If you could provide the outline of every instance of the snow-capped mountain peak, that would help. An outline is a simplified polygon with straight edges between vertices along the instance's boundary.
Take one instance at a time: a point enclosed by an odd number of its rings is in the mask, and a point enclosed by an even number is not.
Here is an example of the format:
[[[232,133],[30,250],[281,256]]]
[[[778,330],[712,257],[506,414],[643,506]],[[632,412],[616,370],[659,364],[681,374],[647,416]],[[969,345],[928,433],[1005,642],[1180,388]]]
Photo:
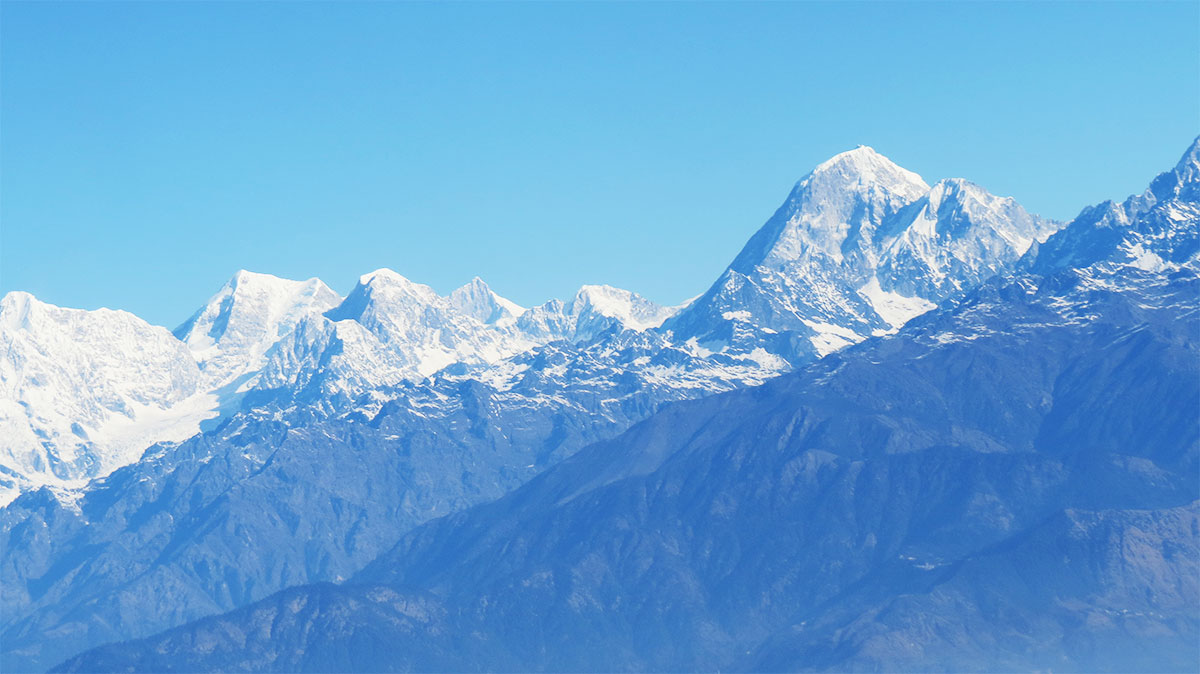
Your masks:
[[[429,313],[458,313],[455,307],[428,285],[417,283],[390,269],[383,268],[360,277],[358,284],[340,305],[325,314],[333,321],[353,319],[385,340],[425,329],[430,318]]]
[[[1035,241],[1043,241],[1061,225],[1031,215],[1011,197],[1000,197],[992,194],[979,185],[961,178],[942,179],[934,184],[924,198],[930,212],[937,215],[931,219],[942,224],[941,231],[937,232],[942,238],[955,238],[969,232],[971,223],[977,226],[977,231],[990,231],[1003,238],[1018,254],[1022,254]],[[957,223],[959,229],[953,229]]]
[[[212,387],[219,386],[261,366],[263,354],[276,342],[291,331],[297,323],[307,316],[328,311],[341,301],[340,296],[317,278],[295,281],[264,274],[240,270],[190,319],[174,331],[175,336],[186,343]]]
[[[532,339],[543,342],[566,340],[576,342],[593,339],[600,334],[613,329],[622,330],[646,331],[657,327],[676,312],[678,308],[664,307],[630,291],[606,285],[584,285],[568,303],[555,299],[528,310],[520,316],[516,324],[517,328]]]
[[[361,275],[358,280],[358,285],[368,287],[386,287],[390,286],[401,287],[418,286],[423,287],[427,287],[412,281],[398,272],[389,268],[380,268],[366,274]]]
[[[390,269],[382,268],[360,276],[356,286],[341,304],[329,312],[330,317],[336,320],[351,318],[364,322],[369,319],[372,311],[384,306],[393,309],[403,306],[420,306],[434,303],[439,295],[431,287],[411,281],[406,277]]]
[[[840,153],[819,164],[800,182],[814,185],[819,184],[830,185],[834,183],[848,184],[856,183],[864,188],[875,186],[896,191],[902,191],[928,187],[919,175],[900,166],[870,146],[860,145],[854,149]]]
[[[325,313],[326,326],[308,325],[301,337],[305,344],[281,344],[270,367],[271,381],[295,381],[299,376],[297,368],[325,369],[327,375],[338,371],[329,363],[345,361],[352,356],[343,350],[349,336],[362,345],[375,344],[387,354],[379,357],[380,367],[364,369],[353,363],[343,363],[342,369],[355,372],[355,381],[371,383],[389,382],[398,378],[420,380],[450,365],[475,366],[493,362],[530,348],[538,343],[512,326],[521,308],[496,294],[479,278],[443,298],[430,286],[411,281],[397,272],[384,268],[364,275],[342,303]],[[373,342],[354,331],[363,328],[373,336]],[[359,385],[334,386],[351,391]],[[357,327],[340,325],[352,321]]]
[[[796,184],[788,198],[767,224],[754,236],[731,266],[734,270],[745,273],[759,266],[775,268],[800,260],[826,258],[837,264],[856,251],[869,246],[880,223],[930,190],[920,175],[902,168],[869,147],[861,146],[856,149],[836,155],[818,166]]]
[[[673,308],[662,306],[630,291],[607,285],[583,285],[572,301],[572,312],[582,318],[591,314],[617,319],[624,327],[641,331],[657,327],[674,312]]]
[[[793,364],[894,329],[937,304],[1012,266],[1034,241],[1041,241],[1061,225],[1029,215],[1013,199],[997,197],[963,179],[949,179],[930,186],[920,177],[866,146],[837,155],[820,165],[798,182],[784,203],[750,241],[712,288],[664,325],[680,339],[697,338],[705,347],[725,352],[745,352],[773,343],[770,349]],[[788,333],[800,338],[771,337]]]
[[[881,225],[876,249],[872,253],[876,274],[884,290],[920,297],[936,302],[978,284],[1016,262],[1034,242],[1044,241],[1062,224],[1031,215],[1011,197],[999,197],[966,180],[956,178],[939,181],[922,197]]]
[[[486,324],[509,325],[519,316],[527,310],[494,292],[482,279],[476,276],[468,283],[454,290],[449,296],[450,303],[464,314],[472,317]]]

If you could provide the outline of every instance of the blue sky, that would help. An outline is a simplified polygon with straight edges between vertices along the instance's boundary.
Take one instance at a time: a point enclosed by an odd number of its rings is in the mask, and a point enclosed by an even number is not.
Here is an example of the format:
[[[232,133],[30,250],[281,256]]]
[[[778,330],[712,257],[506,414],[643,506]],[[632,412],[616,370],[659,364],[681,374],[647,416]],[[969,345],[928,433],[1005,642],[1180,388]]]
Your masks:
[[[584,282],[627,287],[665,304],[703,292],[807,170],[832,154],[867,143],[927,179],[964,176],[1043,215],[1069,219],[1084,205],[1141,191],[1155,174],[1170,167],[1200,129],[1200,3],[1163,4],[619,3],[424,4],[420,3],[5,3],[0,4],[0,291],[27,290],[56,305],[123,308],[170,328],[182,321],[240,267],[298,279],[317,276],[346,293],[359,275],[385,265],[445,293],[479,274],[501,293],[525,305],[570,295]]]

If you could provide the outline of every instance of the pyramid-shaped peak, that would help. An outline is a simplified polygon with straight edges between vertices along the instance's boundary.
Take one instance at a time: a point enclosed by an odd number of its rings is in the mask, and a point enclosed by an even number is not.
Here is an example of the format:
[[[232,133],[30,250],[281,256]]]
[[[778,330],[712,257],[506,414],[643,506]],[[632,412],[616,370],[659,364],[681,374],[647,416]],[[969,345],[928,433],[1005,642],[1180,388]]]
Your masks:
[[[366,317],[378,314],[402,313],[422,310],[419,308],[435,305],[443,300],[434,289],[426,285],[414,282],[395,271],[387,268],[381,268],[360,277],[358,283],[342,303],[324,315],[335,321],[349,319],[362,321]]]
[[[494,323],[514,318],[524,312],[525,308],[495,293],[486,282],[476,275],[472,280],[451,292],[449,297],[450,303],[460,311],[485,323]]]
[[[801,183],[803,185],[834,182],[840,184],[878,185],[901,193],[918,195],[930,188],[919,175],[900,166],[871,147],[865,145],[861,145],[853,149],[836,155],[818,165]]]
[[[966,198],[970,197],[991,199],[996,198],[1009,198],[1005,197],[996,197],[979,185],[963,178],[947,178],[938,181],[929,189],[929,197],[931,201],[939,201],[947,197],[956,198]]]
[[[484,293],[484,294],[493,292],[488,284],[487,284],[480,276],[474,276],[470,281],[454,290],[452,294]]]
[[[776,214],[754,235],[731,265],[732,270],[747,273],[759,266],[776,267],[798,261],[813,259],[814,255],[827,257],[840,264],[845,254],[856,246],[869,245],[872,235],[882,222],[928,193],[929,187],[920,176],[899,166],[869,146],[860,146],[852,150],[838,154],[819,165],[798,182]]]

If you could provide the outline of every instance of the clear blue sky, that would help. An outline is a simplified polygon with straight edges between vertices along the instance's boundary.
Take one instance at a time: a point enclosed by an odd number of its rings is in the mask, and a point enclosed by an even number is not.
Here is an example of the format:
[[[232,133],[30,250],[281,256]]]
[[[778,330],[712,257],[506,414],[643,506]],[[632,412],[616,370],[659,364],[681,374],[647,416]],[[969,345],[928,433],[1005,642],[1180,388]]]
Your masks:
[[[1200,3],[1068,4],[569,3],[555,4],[21,3],[2,2],[0,290],[25,289],[56,305],[123,308],[170,328],[183,320],[240,267],[295,278],[319,277],[346,293],[359,275],[384,265],[445,292],[479,274],[499,292],[525,305],[570,295],[583,283],[611,283],[672,304],[704,290],[806,171],[832,154],[866,143],[928,179],[964,176],[1049,217],[1070,218],[1084,205],[1142,190],[1155,174],[1170,167],[1200,130]]]

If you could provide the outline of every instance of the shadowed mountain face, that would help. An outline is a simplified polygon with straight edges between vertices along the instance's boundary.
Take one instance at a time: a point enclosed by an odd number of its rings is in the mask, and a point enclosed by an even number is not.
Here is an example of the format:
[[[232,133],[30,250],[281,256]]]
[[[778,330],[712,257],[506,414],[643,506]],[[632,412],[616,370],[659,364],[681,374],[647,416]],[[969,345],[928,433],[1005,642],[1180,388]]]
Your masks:
[[[671,405],[619,436],[581,451],[502,499],[421,525],[345,584],[293,588],[223,616],[201,620],[150,638],[96,649],[63,663],[61,671],[467,671],[494,670],[1194,671],[1200,660],[1200,268],[1197,258],[1197,147],[1160,179],[1143,195],[1090,210],[1025,258],[1027,272],[989,282],[958,303],[913,320],[895,336],[865,342],[756,388]]]

